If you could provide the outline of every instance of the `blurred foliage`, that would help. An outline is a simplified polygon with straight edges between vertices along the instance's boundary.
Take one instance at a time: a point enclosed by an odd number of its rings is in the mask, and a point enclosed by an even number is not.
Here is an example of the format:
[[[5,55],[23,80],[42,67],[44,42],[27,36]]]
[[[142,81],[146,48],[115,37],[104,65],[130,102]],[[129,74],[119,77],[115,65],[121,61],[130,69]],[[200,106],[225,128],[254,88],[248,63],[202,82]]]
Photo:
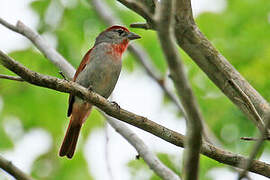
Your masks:
[[[270,101],[270,70],[270,42],[270,0],[265,0],[228,0],[226,9],[219,13],[204,13],[198,16],[196,21],[201,30],[217,48],[235,67],[266,99]],[[37,159],[32,167],[32,175],[39,179],[93,179],[87,170],[87,164],[82,152],[83,147],[79,146],[76,156],[71,161],[55,158],[68,121],[66,115],[68,95],[47,89],[34,86],[24,83],[5,80],[0,80],[0,95],[4,103],[3,109],[0,113],[0,151],[13,149],[13,142],[4,130],[5,117],[12,115],[18,117],[21,121],[25,132],[37,127],[47,130],[53,138],[53,145],[50,151]],[[57,38],[57,50],[77,68],[83,55],[93,45],[96,35],[106,27],[95,11],[86,0],[76,1],[70,6],[59,0],[36,0],[31,3],[32,9],[38,14],[40,19],[38,29],[39,34],[52,33]],[[205,120],[214,134],[225,148],[237,153],[245,154],[249,153],[253,143],[240,141],[240,137],[247,136],[256,136],[258,133],[255,127],[220,91],[192,61],[185,53],[180,50],[188,70],[188,75],[202,110]],[[33,70],[41,73],[59,77],[58,69],[43,57],[33,46],[24,50],[9,53],[11,56]],[[144,38],[139,41],[149,53],[152,58],[154,64],[165,77],[167,71],[167,67],[155,32],[138,29],[133,30]],[[143,19],[114,1],[106,1],[126,25],[135,22],[142,22]],[[93,128],[103,126],[104,120],[98,111],[94,110],[86,123],[82,135],[83,143]],[[215,167],[227,167],[201,155],[200,179],[208,180],[207,172]],[[132,176],[139,170],[151,171],[141,159],[131,161],[128,165]],[[176,155],[158,154],[159,158],[176,173],[180,174],[179,164],[169,160]],[[125,54],[124,68],[130,72],[141,67],[129,53]],[[54,15],[49,13],[58,13],[59,17],[56,24],[52,22]],[[5,69],[0,65],[0,74],[12,74]],[[151,180],[160,179],[152,173]],[[41,172],[40,169],[46,169],[50,166],[48,172]],[[56,7],[58,8],[58,12],[50,10]],[[270,146],[266,144],[265,149]],[[168,104],[167,100],[164,105]]]

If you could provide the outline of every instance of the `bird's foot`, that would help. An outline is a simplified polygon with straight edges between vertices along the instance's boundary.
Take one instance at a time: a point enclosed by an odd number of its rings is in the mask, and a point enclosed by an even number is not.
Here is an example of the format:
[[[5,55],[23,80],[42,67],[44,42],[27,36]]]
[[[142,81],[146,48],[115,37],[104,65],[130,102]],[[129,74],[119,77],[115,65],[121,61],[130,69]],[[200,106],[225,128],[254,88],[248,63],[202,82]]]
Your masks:
[[[114,101],[110,102],[116,107],[119,112],[121,108],[115,101]]]

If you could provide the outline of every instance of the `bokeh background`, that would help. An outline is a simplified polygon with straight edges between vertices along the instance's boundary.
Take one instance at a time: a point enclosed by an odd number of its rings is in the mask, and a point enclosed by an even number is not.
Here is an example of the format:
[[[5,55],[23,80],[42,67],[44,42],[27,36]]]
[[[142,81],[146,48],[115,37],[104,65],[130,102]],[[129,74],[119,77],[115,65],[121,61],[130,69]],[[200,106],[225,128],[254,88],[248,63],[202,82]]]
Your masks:
[[[70,160],[58,157],[58,150],[61,144],[69,120],[66,116],[68,95],[51,90],[34,86],[24,83],[0,79],[0,154],[11,161],[17,166],[37,179],[60,180],[89,179],[102,180],[111,179],[106,168],[110,166],[115,180],[155,180],[159,179],[147,166],[142,159],[136,160],[137,151],[129,144],[109,126],[103,116],[95,108],[85,124],[82,131],[74,158]],[[192,4],[197,23],[201,30],[218,49],[251,84],[269,101],[270,97],[270,0],[193,0]],[[0,17],[14,24],[18,19],[37,31],[73,65],[77,67],[81,61],[82,57],[93,44],[96,36],[107,27],[87,0],[0,0]],[[231,151],[249,156],[253,143],[241,141],[240,137],[254,137],[258,135],[257,129],[220,91],[192,61],[185,53],[179,50],[184,60],[188,76],[201,108],[202,113],[211,131],[219,142],[219,146]],[[127,52],[124,56],[123,70],[113,95],[114,100],[123,108],[147,117],[174,130],[185,133],[185,123],[174,104],[167,99],[156,83],[149,78],[140,64]],[[56,68],[25,38],[0,26],[0,48],[32,70],[61,78]],[[136,132],[167,166],[177,173],[181,174],[183,149],[178,148],[136,128],[130,127]],[[201,155],[200,168],[200,180],[209,180],[236,179],[238,173],[230,167],[219,163]],[[166,78],[168,74],[166,64],[155,32],[136,29],[132,29],[144,38],[137,41],[147,50],[155,65]],[[106,1],[126,26],[134,22],[143,22],[142,18],[115,1]],[[269,163],[270,159],[269,145],[265,144],[258,158]],[[13,178],[0,169],[0,179],[11,179]],[[0,65],[0,74],[12,74]],[[253,179],[267,179],[258,175],[250,174]],[[172,85],[169,79],[167,84]],[[106,152],[109,158],[105,158]]]

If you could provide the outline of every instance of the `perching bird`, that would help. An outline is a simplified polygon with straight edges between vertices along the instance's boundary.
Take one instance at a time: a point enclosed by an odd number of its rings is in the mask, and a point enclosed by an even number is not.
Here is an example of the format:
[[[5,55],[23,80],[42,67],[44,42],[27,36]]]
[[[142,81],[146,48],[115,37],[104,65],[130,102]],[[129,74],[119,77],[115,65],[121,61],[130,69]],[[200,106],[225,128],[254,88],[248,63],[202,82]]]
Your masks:
[[[121,58],[122,60],[122,55],[126,49],[130,40],[137,39],[141,37],[134,33],[130,32],[127,28],[120,26],[112,26],[107,29],[99,34],[95,42],[94,47],[89,50],[85,55],[78,68],[72,80],[87,88],[90,88],[102,96],[108,98],[112,92],[117,82],[121,69],[122,65]],[[70,94],[69,98],[68,117],[70,116],[70,122],[59,153],[60,156],[67,156],[68,158],[72,158],[75,151],[77,141],[79,136],[80,130],[83,124],[89,115],[91,111],[92,105],[89,103],[77,97]]]

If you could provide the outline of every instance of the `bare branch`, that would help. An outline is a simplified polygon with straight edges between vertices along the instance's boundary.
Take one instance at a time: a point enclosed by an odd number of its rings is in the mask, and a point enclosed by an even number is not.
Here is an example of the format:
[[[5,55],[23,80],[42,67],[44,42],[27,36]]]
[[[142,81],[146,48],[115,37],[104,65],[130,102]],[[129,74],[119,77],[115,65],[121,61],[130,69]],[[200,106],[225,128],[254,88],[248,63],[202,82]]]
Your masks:
[[[10,24],[4,20],[5,19],[0,18],[0,24],[28,38],[45,56],[46,57],[51,60],[51,62],[63,72],[68,78],[72,79],[74,74],[75,74],[75,71],[71,64],[66,61],[60,54],[56,52],[56,50],[49,45],[38,33],[32,30],[21,22],[19,20],[15,26],[11,24]]]
[[[6,79],[18,81],[22,81],[20,82],[25,81],[20,77],[18,77],[6,75],[0,74],[0,79]]]
[[[163,1],[158,4],[156,12],[157,28],[160,41],[162,48],[169,66],[172,79],[177,90],[178,95],[180,98],[186,113],[187,113],[187,138],[185,143],[186,147],[185,151],[184,168],[184,179],[190,180],[194,179],[198,179],[200,150],[202,141],[202,123],[203,119],[194,95],[187,79],[187,77],[184,71],[184,67],[178,54],[179,54],[174,44],[173,39],[171,32],[173,12],[173,1]]]
[[[155,154],[151,152],[147,145],[133,132],[124,124],[116,121],[116,120],[112,118],[107,116],[107,120],[112,127],[120,134],[136,149],[139,154],[153,171],[160,177],[165,180],[180,180],[179,176],[178,176],[161,162],[155,155]]]
[[[0,168],[7,172],[15,178],[21,180],[33,180],[33,178],[23,172],[18,168],[12,164],[12,162],[7,160],[3,157],[0,154]]]

